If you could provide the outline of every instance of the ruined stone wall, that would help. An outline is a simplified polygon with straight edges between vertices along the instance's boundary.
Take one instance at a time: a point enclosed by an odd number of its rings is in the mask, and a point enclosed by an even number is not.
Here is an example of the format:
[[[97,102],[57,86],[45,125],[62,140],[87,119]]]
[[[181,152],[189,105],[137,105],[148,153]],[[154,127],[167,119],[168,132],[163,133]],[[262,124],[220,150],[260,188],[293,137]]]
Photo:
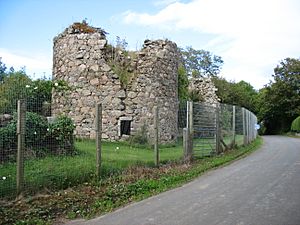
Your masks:
[[[205,78],[202,77],[198,78],[191,78],[189,81],[189,87],[188,87],[190,92],[192,91],[196,93],[202,98],[203,98],[202,101],[211,105],[217,104],[220,100],[217,95],[216,93],[217,89],[213,83],[210,78]]]
[[[133,76],[129,83],[125,86],[121,81],[120,76],[113,67],[112,61],[110,61],[111,55],[104,32],[100,29],[88,27],[88,32],[76,29],[73,24],[61,34],[54,38],[53,57],[53,80],[58,82],[62,80],[66,82],[71,89],[67,91],[53,90],[52,103],[52,113],[54,117],[60,114],[66,114],[72,118],[76,126],[76,136],[87,138],[95,138],[94,124],[95,118],[95,105],[102,102],[103,108],[103,131],[102,138],[110,140],[118,140],[128,136],[120,134],[120,129],[121,121],[126,120],[131,121],[130,135],[134,135],[141,131],[142,127],[145,127],[148,138],[153,135],[153,107],[157,105],[159,109],[160,125],[160,138],[162,142],[169,142],[176,139],[177,129],[178,96],[177,89],[177,80],[178,54],[176,44],[168,40],[146,41],[141,51],[136,52],[136,57],[130,61],[135,71],[132,71]]]

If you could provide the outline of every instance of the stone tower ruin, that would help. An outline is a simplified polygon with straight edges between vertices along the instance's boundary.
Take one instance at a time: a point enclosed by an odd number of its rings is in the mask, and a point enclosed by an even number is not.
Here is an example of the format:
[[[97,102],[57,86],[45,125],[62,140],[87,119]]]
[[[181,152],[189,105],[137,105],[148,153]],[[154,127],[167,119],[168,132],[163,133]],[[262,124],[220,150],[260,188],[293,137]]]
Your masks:
[[[95,138],[95,107],[97,103],[102,103],[103,111],[102,138],[109,140],[118,140],[144,132],[149,139],[153,134],[153,109],[155,105],[159,108],[160,134],[160,142],[165,143],[174,141],[177,137],[178,109],[178,80],[177,75],[179,56],[176,44],[168,40],[145,41],[143,47],[140,51],[129,54],[121,49],[115,48],[108,44],[103,30],[89,26],[85,23],[74,23],[63,32],[54,38],[53,57],[53,81],[59,83],[66,83],[69,89],[63,91],[58,88],[53,88],[52,99],[52,112],[53,116],[65,114],[73,118],[76,128],[76,136],[84,138]]]

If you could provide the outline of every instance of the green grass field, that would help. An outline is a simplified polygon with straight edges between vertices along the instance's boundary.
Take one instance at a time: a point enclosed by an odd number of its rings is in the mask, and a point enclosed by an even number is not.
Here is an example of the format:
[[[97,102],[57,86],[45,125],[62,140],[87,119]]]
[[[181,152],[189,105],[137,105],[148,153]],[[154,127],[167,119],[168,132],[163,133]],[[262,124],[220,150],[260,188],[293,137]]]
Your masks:
[[[27,193],[35,193],[39,191],[57,190],[62,189],[93,180],[96,173],[96,150],[95,141],[85,140],[76,142],[76,147],[78,151],[78,155],[72,156],[49,156],[44,158],[38,159],[25,160],[25,189]],[[101,174],[103,178],[119,173],[126,168],[139,165],[154,166],[154,152],[151,148],[135,147],[125,143],[120,143],[104,142],[102,146],[102,159]],[[16,193],[16,163],[8,163],[4,164],[0,164],[0,197],[14,197]],[[182,159],[183,153],[182,142],[178,142],[175,146],[161,146],[159,150],[160,152],[160,162],[164,164],[170,161],[176,161]],[[201,144],[201,148],[196,150],[201,152],[201,156],[207,156],[211,151],[212,145],[208,143],[201,143],[202,140],[196,139],[193,144]],[[237,136],[238,141],[242,138]],[[229,139],[224,139],[226,143]]]
[[[96,164],[96,152],[95,141],[79,141],[75,143],[78,150],[78,155],[72,156],[55,156],[38,159],[25,160],[25,186],[26,192],[35,192],[46,189],[55,190],[65,188],[91,180],[95,178]],[[154,165],[154,151],[150,149],[138,147],[133,147],[124,143],[106,143],[104,142],[102,146],[102,164],[101,168],[103,178],[119,172],[130,166],[141,165],[146,165],[150,166]],[[16,191],[16,163],[0,164],[0,197],[10,196],[14,196]],[[165,163],[169,161],[179,160],[183,156],[182,145],[179,144],[172,147],[164,147],[160,148],[160,159],[161,163]]]

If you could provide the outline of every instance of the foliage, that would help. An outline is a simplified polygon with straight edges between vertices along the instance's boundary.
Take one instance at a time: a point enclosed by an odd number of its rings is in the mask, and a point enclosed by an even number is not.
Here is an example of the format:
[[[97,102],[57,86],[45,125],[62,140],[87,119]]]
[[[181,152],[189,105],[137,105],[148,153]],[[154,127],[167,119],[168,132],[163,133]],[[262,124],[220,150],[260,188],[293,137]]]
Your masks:
[[[111,64],[113,72],[118,75],[119,78],[122,86],[123,86],[123,88],[127,87],[127,86],[131,81],[134,76],[134,73],[132,72],[130,72],[130,64],[123,64],[123,65],[120,63],[115,61],[115,62]]]
[[[188,100],[195,102],[204,102],[204,96],[201,94],[202,93],[196,90],[189,90],[188,95]]]
[[[48,116],[50,115],[50,106],[52,95],[52,88],[56,89],[56,91],[62,92],[72,90],[65,81],[61,80],[57,80],[53,82],[45,78],[36,80],[32,80],[25,74],[24,70],[16,71],[16,73],[12,67],[7,73],[5,65],[3,67],[0,59],[0,73],[3,72],[5,76],[3,76],[3,81],[0,80],[0,114],[7,113],[11,114],[16,111],[17,101],[21,99],[25,99],[27,104],[27,111],[35,112],[41,115]]]
[[[291,131],[300,132],[300,116],[299,116],[294,120],[293,121],[291,125]]]
[[[2,61],[2,57],[0,57],[0,83],[1,83],[6,75],[6,71],[7,67],[6,66]]]
[[[14,124],[9,124],[5,127],[1,127],[0,130],[0,162],[3,161],[9,161],[15,157],[16,153],[16,128]]]
[[[45,116],[49,116],[51,114],[50,109],[51,108],[46,106],[49,105],[51,101],[52,81],[43,79],[37,79],[39,80],[32,81],[30,86],[27,87],[27,93],[26,91],[27,96],[26,101],[27,99],[27,110],[29,111],[38,113]]]
[[[125,51],[127,49],[128,43],[126,40],[127,39],[122,39],[118,36],[116,36],[116,49],[120,49]]]
[[[27,157],[41,157],[50,154],[73,153],[75,149],[74,144],[73,138],[73,134],[75,127],[71,119],[65,116],[58,117],[53,124],[48,124],[46,119],[40,115],[32,112],[27,112],[26,115],[25,146],[26,147],[25,152]],[[9,161],[15,159],[16,155],[17,143],[17,137],[16,133],[17,125],[17,116],[15,112],[13,119],[7,126],[0,128],[0,159],[3,161]]]
[[[27,95],[27,87],[31,84],[31,80],[30,79],[24,72],[20,71],[12,73],[11,73],[6,76],[3,80],[2,84],[0,84],[0,113],[11,113],[15,111],[16,111],[17,101],[20,99],[25,99]]]
[[[56,118],[53,123],[50,123],[48,129],[48,142],[52,143],[52,149],[54,148],[56,152],[57,153],[61,154],[62,153],[66,154],[70,154],[74,153],[75,148],[74,145],[74,133],[75,127],[74,123],[71,118],[68,117],[64,115],[61,115]]]
[[[256,90],[248,83],[244,81],[241,81],[237,83],[228,81],[225,78],[213,77],[212,80],[217,89],[218,89],[216,94],[220,98],[221,102],[222,103],[241,106],[244,107],[253,112],[257,112],[256,105],[256,99],[258,94]]]
[[[90,26],[87,22],[85,18],[82,22],[76,22],[71,25],[75,32],[76,33],[93,33],[100,32],[104,35],[108,34],[107,33],[107,32],[100,28],[97,28]]]
[[[35,156],[39,154],[37,151],[40,151],[40,147],[45,143],[45,137],[47,130],[47,122],[44,118],[37,114],[28,112],[26,114],[25,142],[26,150],[27,154],[34,154]],[[17,127],[17,117],[16,112],[12,121],[5,127],[0,128],[0,132],[1,136],[0,141],[0,159],[3,161],[7,161],[13,159],[15,159],[16,155],[17,145],[17,137],[16,133]]]
[[[186,71],[184,67],[185,66],[180,65],[178,69],[178,94],[179,100],[187,100],[188,98],[188,87],[189,83]]]
[[[273,74],[274,81],[272,81],[261,90],[257,99],[258,116],[259,120],[263,122],[266,128],[266,134],[273,134],[285,132],[290,131],[290,125],[295,118],[300,114],[300,59],[287,58],[279,63],[274,70],[274,76]]]
[[[185,49],[181,49],[181,51],[183,58],[184,63],[188,76],[199,77],[212,77],[218,75],[223,64],[223,59],[219,56],[213,55],[211,52],[203,50],[195,50],[190,46]]]
[[[134,77],[135,73],[135,69],[132,63],[132,59],[136,58],[136,54],[127,50],[126,49],[128,45],[127,41],[125,39],[121,39],[118,35],[116,38],[116,46],[110,45],[111,44],[106,45],[107,59],[107,60],[113,71],[119,77],[122,87],[125,88],[129,85]]]
[[[50,111],[45,108],[45,104],[50,103],[51,101],[52,81],[44,79],[40,79],[32,81],[23,71],[18,71],[16,72],[11,72],[6,75],[3,80],[0,84],[0,113],[12,113],[16,111],[17,101],[20,99],[25,99],[27,103],[27,110],[31,112],[35,112],[44,115],[49,115]]]

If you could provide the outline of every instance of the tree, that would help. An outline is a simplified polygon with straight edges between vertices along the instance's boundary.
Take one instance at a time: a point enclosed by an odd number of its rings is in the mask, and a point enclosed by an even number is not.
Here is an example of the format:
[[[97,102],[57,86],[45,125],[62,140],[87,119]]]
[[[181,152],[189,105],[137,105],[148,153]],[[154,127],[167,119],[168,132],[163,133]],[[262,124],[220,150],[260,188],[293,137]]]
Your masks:
[[[292,122],[300,113],[300,59],[287,58],[280,62],[280,64],[275,67],[273,76],[274,80],[269,83],[266,87],[260,90],[259,96],[257,100],[257,107],[259,110],[258,117],[259,115],[259,120],[263,121],[266,128],[266,133],[271,134],[286,132],[289,130]]]
[[[44,103],[50,104],[51,100],[52,82],[49,80],[41,79],[32,81],[25,73],[24,71],[19,71],[15,72],[11,72],[5,76],[3,80],[0,84],[0,113],[13,113],[16,109],[18,99],[26,99],[27,103],[27,110],[31,112],[35,112],[40,114],[49,115],[49,110]]]
[[[241,106],[246,108],[253,112],[256,112],[256,102],[255,100],[257,96],[257,92],[253,87],[252,85],[244,81],[241,81],[237,83],[229,81],[228,82],[225,78],[213,77],[212,80],[217,89],[218,89],[216,94],[220,98],[221,102],[222,103]]]
[[[181,65],[180,65],[178,69],[178,96],[180,100],[187,100],[189,98],[188,87],[189,83],[187,75],[185,68]]]
[[[31,82],[30,78],[24,73],[20,71],[17,72],[8,74],[8,75],[4,77],[4,78],[1,85],[0,83],[0,113],[11,113],[15,111],[16,109],[18,99],[22,99],[26,98],[26,94],[27,88],[26,88]]]
[[[215,76],[219,73],[221,68],[223,64],[223,59],[219,56],[214,55],[208,51],[202,50],[195,50],[190,46],[185,49],[181,49],[183,60],[188,76],[199,77],[210,77]]]
[[[0,83],[4,81],[3,80],[6,75],[6,71],[7,67],[6,66],[2,61],[2,57],[0,57]]]

